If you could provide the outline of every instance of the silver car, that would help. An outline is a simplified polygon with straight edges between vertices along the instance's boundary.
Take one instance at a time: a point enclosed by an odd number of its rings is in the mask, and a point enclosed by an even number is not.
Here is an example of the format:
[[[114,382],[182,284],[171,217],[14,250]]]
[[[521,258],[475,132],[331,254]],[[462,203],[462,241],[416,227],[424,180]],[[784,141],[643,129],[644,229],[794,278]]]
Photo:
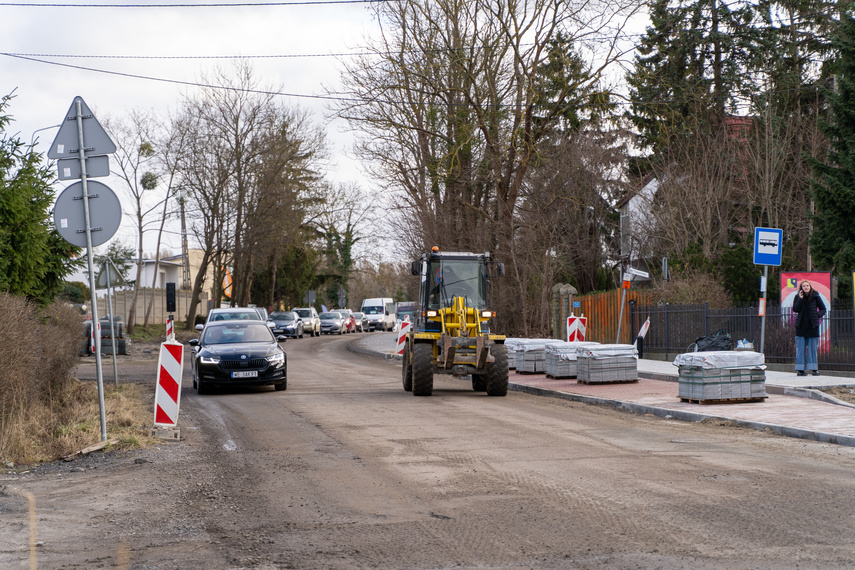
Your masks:
[[[324,312],[319,315],[321,326],[321,332],[324,334],[338,334],[340,335],[346,332],[346,325],[344,317],[340,312]]]
[[[305,332],[313,336],[320,336],[322,331],[321,328],[321,322],[317,310],[313,307],[308,307],[306,308],[295,308],[291,310],[298,314],[302,319]]]

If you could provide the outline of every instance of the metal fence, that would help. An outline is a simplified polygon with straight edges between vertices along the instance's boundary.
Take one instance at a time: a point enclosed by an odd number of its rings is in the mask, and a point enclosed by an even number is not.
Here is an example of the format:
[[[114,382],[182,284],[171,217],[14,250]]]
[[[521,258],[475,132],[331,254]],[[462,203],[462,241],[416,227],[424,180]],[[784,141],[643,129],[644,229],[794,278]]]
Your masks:
[[[748,306],[723,309],[711,309],[707,304],[695,305],[662,305],[652,306],[629,302],[629,327],[633,340],[644,321],[649,317],[651,324],[643,343],[644,352],[663,354],[668,361],[678,354],[687,352],[698,337],[711,335],[721,330],[730,334],[734,348],[739,340],[745,339],[754,343],[755,350],[760,350],[761,322],[757,306]],[[820,332],[819,367],[824,370],[855,371],[855,315],[852,310],[832,307],[823,319]],[[796,314],[788,308],[783,309],[777,304],[767,302],[766,311],[764,353],[766,362],[770,364],[795,364],[795,342],[794,323]]]

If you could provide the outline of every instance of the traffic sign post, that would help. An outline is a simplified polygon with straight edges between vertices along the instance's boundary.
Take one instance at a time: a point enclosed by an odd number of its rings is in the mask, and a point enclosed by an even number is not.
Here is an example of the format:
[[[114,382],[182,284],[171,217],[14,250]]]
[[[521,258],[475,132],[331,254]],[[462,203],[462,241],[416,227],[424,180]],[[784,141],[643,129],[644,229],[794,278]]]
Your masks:
[[[121,207],[118,208],[118,217],[109,213],[114,208],[103,211],[96,207],[96,217],[101,225],[94,229],[100,233],[93,244],[90,203],[90,199],[106,196],[98,205],[110,202],[109,194],[116,197],[107,186],[93,181],[92,185],[100,185],[98,194],[90,196],[87,168],[87,158],[114,153],[116,146],[79,95],[73,101],[48,152],[48,157],[60,161],[60,178],[72,178],[72,167],[65,159],[78,159],[80,182],[64,190],[55,204],[55,219],[57,230],[66,241],[87,249],[87,256],[93,331],[98,323],[97,301],[94,274],[93,246],[103,244],[114,235],[121,221]],[[96,374],[98,388],[102,442],[107,440],[101,353],[101,339],[98,333],[95,339]],[[74,204],[77,199],[82,200],[83,228],[78,224],[72,229],[68,219],[79,216],[79,208]],[[109,175],[109,166],[103,175],[103,159],[93,160],[94,176]],[[68,198],[62,200],[69,190]]]
[[[764,271],[761,283],[761,294],[759,316],[761,316],[761,329],[760,352],[764,354],[765,328],[765,313],[768,276],[768,265],[780,266],[782,257],[782,243],[783,231],[779,229],[756,227],[754,241],[754,265],[764,265]]]

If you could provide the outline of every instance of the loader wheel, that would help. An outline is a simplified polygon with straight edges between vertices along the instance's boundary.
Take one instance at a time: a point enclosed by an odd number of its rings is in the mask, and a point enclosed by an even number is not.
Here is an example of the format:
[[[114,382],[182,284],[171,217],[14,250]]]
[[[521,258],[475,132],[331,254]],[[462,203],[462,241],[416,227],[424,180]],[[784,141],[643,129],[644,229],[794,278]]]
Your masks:
[[[431,396],[433,387],[433,344],[420,344],[413,345],[412,360],[412,392],[414,396]]]
[[[403,387],[405,391],[410,392],[413,390],[413,368],[410,362],[410,343],[407,341],[404,348],[402,366],[402,375]]]
[[[486,375],[480,374],[472,374],[472,386],[474,391],[478,392],[482,392],[486,391],[487,387],[487,380]]]
[[[508,369],[508,357],[506,345],[496,345],[491,348],[491,353],[494,358],[494,362],[490,366],[487,374],[486,389],[488,396],[506,396],[508,389],[509,374]]]

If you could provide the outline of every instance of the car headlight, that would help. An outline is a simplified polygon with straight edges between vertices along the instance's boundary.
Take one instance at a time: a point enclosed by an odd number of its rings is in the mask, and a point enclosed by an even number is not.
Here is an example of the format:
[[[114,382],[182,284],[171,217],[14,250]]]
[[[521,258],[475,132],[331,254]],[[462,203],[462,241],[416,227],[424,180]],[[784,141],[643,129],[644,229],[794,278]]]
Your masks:
[[[220,357],[216,356],[201,356],[200,360],[202,364],[217,364],[221,361]]]
[[[285,361],[285,353],[278,353],[267,357],[270,365],[275,366],[281,366]]]

